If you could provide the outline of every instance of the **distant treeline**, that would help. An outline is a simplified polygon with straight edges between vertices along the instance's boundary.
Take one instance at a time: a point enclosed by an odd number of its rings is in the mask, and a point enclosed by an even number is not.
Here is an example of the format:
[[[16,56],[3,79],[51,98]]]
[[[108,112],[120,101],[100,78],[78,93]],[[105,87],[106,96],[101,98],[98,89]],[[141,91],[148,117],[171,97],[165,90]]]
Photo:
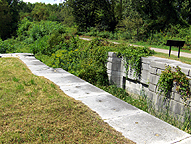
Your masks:
[[[69,27],[76,26],[79,32],[87,32],[91,29],[94,28],[99,31],[109,31],[113,32],[117,30],[127,31],[129,33],[133,33],[136,35],[136,39],[140,39],[147,38],[154,33],[164,31],[171,28],[173,26],[177,26],[177,24],[179,28],[185,28],[190,26],[191,22],[191,0],[68,0],[64,1],[58,5],[57,4],[33,3],[26,3],[22,1],[16,0],[0,0],[0,37],[4,40],[13,36],[17,36],[16,33],[18,26],[19,22],[25,17],[32,22],[36,21],[47,20],[52,21],[56,21],[64,25]]]

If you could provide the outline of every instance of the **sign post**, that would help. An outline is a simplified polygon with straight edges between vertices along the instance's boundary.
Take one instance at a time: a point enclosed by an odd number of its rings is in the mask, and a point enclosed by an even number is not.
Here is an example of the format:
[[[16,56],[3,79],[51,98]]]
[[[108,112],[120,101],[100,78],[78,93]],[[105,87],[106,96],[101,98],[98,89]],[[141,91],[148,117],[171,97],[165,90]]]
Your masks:
[[[178,59],[180,55],[180,48],[184,46],[185,41],[169,40],[167,40],[167,42],[166,46],[170,46],[169,51],[169,58],[170,56],[171,50],[171,46],[175,46],[179,47],[178,54]]]

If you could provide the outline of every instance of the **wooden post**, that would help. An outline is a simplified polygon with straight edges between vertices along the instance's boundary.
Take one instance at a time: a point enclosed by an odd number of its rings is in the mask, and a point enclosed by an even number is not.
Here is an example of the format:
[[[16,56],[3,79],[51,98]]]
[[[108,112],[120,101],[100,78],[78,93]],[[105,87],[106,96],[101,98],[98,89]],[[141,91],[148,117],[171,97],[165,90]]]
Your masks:
[[[182,46],[183,48],[183,46],[185,42],[185,41],[169,40],[167,40],[167,42],[166,46],[170,46],[169,51],[169,56],[170,58],[171,50],[171,46],[175,46],[179,47],[178,54],[178,59],[180,56],[180,50]]]
[[[171,51],[171,47],[170,45],[169,53],[169,57],[170,57]]]
[[[179,59],[180,54],[180,50],[181,46],[179,46],[178,57]]]

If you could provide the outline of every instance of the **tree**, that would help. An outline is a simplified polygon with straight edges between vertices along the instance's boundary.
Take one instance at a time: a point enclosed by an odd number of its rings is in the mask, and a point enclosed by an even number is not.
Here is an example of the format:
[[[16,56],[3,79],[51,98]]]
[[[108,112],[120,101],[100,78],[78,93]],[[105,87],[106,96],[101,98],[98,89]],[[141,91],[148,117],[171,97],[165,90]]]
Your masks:
[[[0,38],[4,40],[5,39],[8,37],[11,31],[10,32],[11,17],[9,6],[6,0],[0,0],[0,28],[1,26],[0,31]]]
[[[19,15],[19,2],[21,1],[17,0],[7,0],[9,6],[11,17],[11,22],[9,26],[11,32],[9,33],[9,37],[14,36],[16,36],[16,31],[18,27]]]
[[[81,31],[86,31],[88,27],[94,27],[96,26],[103,30],[104,29],[112,31],[114,30],[117,23],[117,19],[115,13],[115,4],[116,4],[115,0],[69,0],[64,4],[71,6],[73,9],[73,15],[75,19],[75,21]]]
[[[27,2],[20,1],[22,2],[19,2],[19,10],[20,20],[24,19],[26,17],[32,21],[31,13],[33,9],[35,6],[36,5],[29,2],[25,3]]]
[[[0,24],[1,28],[0,33],[0,35],[3,40],[16,35],[16,31],[19,18],[18,9],[18,5],[19,1],[17,0],[0,0],[0,19],[1,17]]]
[[[190,26],[191,22],[191,0],[177,0],[175,4],[175,6],[179,15],[183,20],[187,21]]]
[[[35,21],[47,20],[50,14],[50,13],[46,4],[44,3],[35,3],[35,6],[31,13],[32,17]]]
[[[176,25],[178,24],[185,25],[184,20],[183,22],[181,18],[178,14],[175,4],[177,0],[144,0],[140,1],[138,0],[134,0],[132,3],[134,8],[139,12],[145,23],[147,23],[147,28],[148,32],[155,30],[158,31],[163,30],[171,25]]]

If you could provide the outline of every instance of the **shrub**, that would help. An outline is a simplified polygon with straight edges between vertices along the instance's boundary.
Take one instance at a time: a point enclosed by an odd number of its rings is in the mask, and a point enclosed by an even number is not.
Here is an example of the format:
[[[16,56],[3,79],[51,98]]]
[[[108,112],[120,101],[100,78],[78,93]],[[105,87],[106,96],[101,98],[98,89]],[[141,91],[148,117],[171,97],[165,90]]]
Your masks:
[[[174,67],[173,66],[174,70],[169,66],[166,66],[166,69],[161,73],[160,78],[157,84],[159,92],[159,94],[165,93],[163,94],[167,97],[170,97],[170,94],[174,85],[176,86],[176,90],[181,96],[185,103],[186,104],[187,99],[190,98],[191,95],[189,85],[189,80],[183,72],[181,72],[181,68],[177,66],[176,68]]]
[[[15,46],[16,40],[12,39],[8,39],[3,41],[0,39],[0,53],[6,53],[11,52],[15,52],[16,50]]]
[[[58,31],[60,33],[65,33],[65,29],[62,25],[57,23],[57,22],[46,21],[42,21],[40,22],[36,22],[38,23],[33,22],[30,27],[28,32],[29,38],[30,36],[33,40],[34,41],[39,39],[46,35],[50,35],[56,31]]]
[[[27,38],[28,38],[28,32],[29,28],[32,24],[32,22],[30,22],[26,17],[22,20],[21,20],[18,26],[17,34],[19,39],[19,40],[23,40]]]
[[[3,42],[1,38],[0,41],[0,53],[6,53],[6,47],[5,47]]]
[[[120,51],[120,52],[124,58],[126,58],[127,73],[130,69],[128,68],[134,69],[135,71],[134,75],[135,75],[138,79],[141,73],[141,57],[143,57],[150,56],[154,54],[154,51],[149,49],[146,47],[142,47],[124,46]]]

